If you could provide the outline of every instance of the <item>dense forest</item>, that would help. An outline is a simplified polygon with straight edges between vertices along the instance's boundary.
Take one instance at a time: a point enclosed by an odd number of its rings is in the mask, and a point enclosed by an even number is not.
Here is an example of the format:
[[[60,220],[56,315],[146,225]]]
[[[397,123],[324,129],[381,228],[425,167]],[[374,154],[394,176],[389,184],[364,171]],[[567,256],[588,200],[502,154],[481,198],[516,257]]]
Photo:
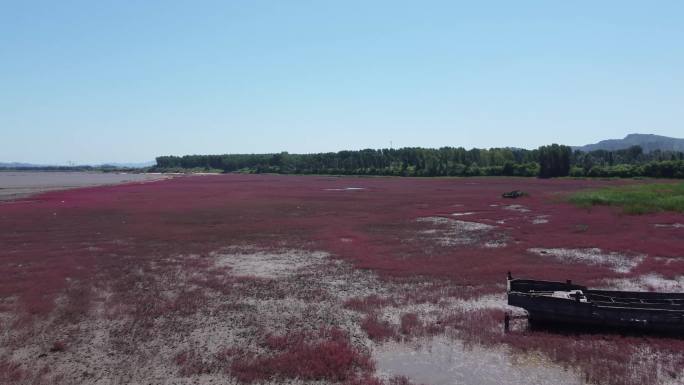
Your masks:
[[[445,147],[437,149],[419,148],[379,149],[368,149],[356,151],[342,151],[334,153],[290,154],[286,152],[271,154],[243,154],[164,156],[157,157],[153,171],[174,171],[205,170],[230,172],[304,174],[369,175],[414,176],[528,176],[551,177],[563,176],[616,177],[633,177],[640,176],[670,178],[684,178],[684,153],[655,151],[646,153],[637,145],[624,150],[610,151],[599,150],[590,152],[573,151],[567,146],[554,144],[533,150],[510,148],[472,149]]]

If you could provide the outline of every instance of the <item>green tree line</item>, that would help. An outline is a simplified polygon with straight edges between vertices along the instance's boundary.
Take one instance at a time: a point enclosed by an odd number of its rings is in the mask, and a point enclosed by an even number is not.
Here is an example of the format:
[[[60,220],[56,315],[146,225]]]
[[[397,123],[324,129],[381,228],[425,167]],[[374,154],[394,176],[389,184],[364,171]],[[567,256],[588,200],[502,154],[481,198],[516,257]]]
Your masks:
[[[437,149],[415,148],[387,149],[367,149],[356,151],[343,151],[332,153],[300,154],[290,154],[286,152],[273,154],[236,154],[214,155],[161,156],[156,158],[157,169],[217,169],[225,172],[242,171],[261,173],[266,172],[301,174],[383,175],[406,176],[468,176],[491,175],[534,176],[538,173],[537,152],[533,151],[506,148],[496,149],[471,149],[444,147]]]
[[[533,150],[510,148],[474,149],[467,150],[461,147],[444,147],[437,149],[422,148],[374,149],[307,154],[290,154],[286,152],[269,154],[242,154],[163,156],[157,157],[154,171],[217,170],[224,172],[276,173],[291,174],[383,175],[396,176],[525,176],[554,177],[562,176],[617,177],[651,176],[656,177],[684,178],[684,154],[677,152],[657,152],[645,153],[637,146],[625,150],[613,151],[574,152],[567,146],[554,144]]]

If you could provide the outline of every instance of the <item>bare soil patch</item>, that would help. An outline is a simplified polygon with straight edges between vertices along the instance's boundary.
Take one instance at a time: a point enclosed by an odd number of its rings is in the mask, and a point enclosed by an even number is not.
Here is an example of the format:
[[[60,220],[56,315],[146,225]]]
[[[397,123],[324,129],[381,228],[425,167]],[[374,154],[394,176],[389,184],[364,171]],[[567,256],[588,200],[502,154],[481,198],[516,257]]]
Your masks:
[[[103,173],[93,172],[52,172],[30,171],[25,172],[19,171],[0,171],[0,201],[12,200],[26,197],[44,192],[67,189],[124,183],[134,183],[147,182],[167,178],[167,176],[156,174]]]
[[[532,248],[527,250],[536,255],[552,257],[564,263],[576,263],[590,265],[608,266],[616,272],[621,273],[628,273],[637,266],[644,260],[645,256],[641,255],[632,255],[615,252],[605,252],[598,248],[575,249],[555,248],[548,249],[540,248]]]

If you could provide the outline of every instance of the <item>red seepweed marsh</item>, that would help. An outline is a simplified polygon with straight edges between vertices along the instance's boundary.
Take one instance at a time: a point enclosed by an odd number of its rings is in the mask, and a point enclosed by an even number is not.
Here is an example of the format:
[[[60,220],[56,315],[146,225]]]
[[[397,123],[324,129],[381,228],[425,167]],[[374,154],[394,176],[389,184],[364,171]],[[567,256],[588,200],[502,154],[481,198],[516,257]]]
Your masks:
[[[570,192],[625,183],[601,180],[494,178],[369,178],[230,174],[226,175],[182,177],[150,183],[95,187],[49,192],[0,206],[0,326],[0,383],[207,383],[214,381],[234,383],[346,383],[353,384],[448,383],[459,376],[469,376],[476,383],[491,383],[493,372],[522,384],[529,375],[543,382],[630,384],[682,382],[684,362],[684,342],[678,339],[624,336],[608,334],[566,335],[527,330],[524,322],[514,322],[511,334],[502,334],[501,318],[506,310],[504,280],[509,269],[517,276],[580,282],[593,287],[683,291],[684,251],[681,213],[662,212],[633,216],[613,207],[576,208],[562,197]],[[519,189],[528,194],[513,201],[500,197],[502,192]],[[458,365],[474,357],[484,363],[482,370]],[[409,366],[401,363],[417,354],[423,360]],[[430,363],[438,358],[445,373],[435,372]]]

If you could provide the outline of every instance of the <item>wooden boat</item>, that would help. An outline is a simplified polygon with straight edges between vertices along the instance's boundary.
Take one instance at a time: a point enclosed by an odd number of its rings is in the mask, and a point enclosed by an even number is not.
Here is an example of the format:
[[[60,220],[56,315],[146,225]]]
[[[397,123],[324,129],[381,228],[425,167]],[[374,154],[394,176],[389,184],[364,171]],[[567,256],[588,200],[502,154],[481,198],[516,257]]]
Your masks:
[[[684,336],[684,293],[635,292],[623,291],[596,290],[574,284],[570,281],[562,282],[521,279],[513,279],[509,272],[508,287],[508,305],[524,308],[528,312],[529,322],[568,324],[568,325],[637,330],[667,333],[674,333]]]
[[[526,194],[523,192],[518,190],[514,190],[512,191],[503,193],[502,196],[504,198],[516,198],[524,196]]]

